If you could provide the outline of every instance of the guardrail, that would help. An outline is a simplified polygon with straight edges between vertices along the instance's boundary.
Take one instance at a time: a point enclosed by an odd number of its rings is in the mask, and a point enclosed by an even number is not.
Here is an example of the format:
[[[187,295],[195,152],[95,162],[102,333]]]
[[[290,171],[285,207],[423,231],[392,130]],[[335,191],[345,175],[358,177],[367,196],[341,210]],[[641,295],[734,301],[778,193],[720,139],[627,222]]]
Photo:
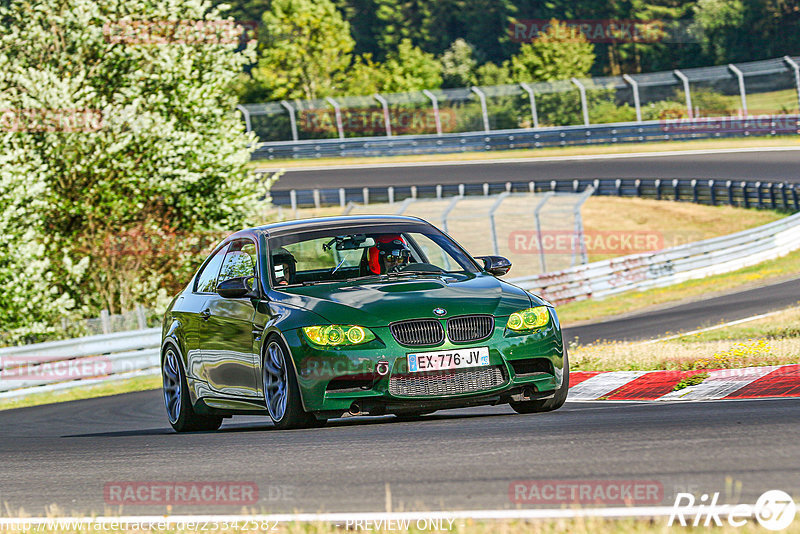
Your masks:
[[[407,135],[392,137],[357,137],[351,138],[269,142],[259,144],[252,156],[252,160],[275,159],[303,159],[345,157],[368,157],[475,151],[489,151],[579,145],[629,143],[754,136],[797,135],[800,131],[800,115],[777,115],[765,117],[725,117],[694,119],[679,119],[581,126],[533,128],[446,134]]]
[[[160,361],[159,349],[161,340],[161,328],[152,328],[21,346],[0,348],[0,398],[11,398],[38,392],[48,392],[133,377],[158,372]]]
[[[538,294],[558,305],[572,301],[599,298],[634,289],[640,290],[674,284],[689,280],[732,271],[784,255],[800,248],[800,213],[762,226],[737,233],[679,246],[654,253],[637,254],[578,266],[556,272],[508,280]]]
[[[481,195],[488,196],[505,192],[516,193],[531,192],[580,193],[592,186],[596,195],[648,198],[691,202],[710,205],[728,205],[740,207],[800,211],[800,201],[796,184],[780,182],[757,181],[653,179],[595,179],[591,180],[579,180],[511,182],[498,182],[478,184],[446,184],[418,186],[345,188],[321,188],[310,190],[271,190],[272,204],[291,207],[293,211],[300,207],[317,207],[337,205],[344,209],[351,202],[367,205],[371,203],[397,203],[410,198],[438,198]]]

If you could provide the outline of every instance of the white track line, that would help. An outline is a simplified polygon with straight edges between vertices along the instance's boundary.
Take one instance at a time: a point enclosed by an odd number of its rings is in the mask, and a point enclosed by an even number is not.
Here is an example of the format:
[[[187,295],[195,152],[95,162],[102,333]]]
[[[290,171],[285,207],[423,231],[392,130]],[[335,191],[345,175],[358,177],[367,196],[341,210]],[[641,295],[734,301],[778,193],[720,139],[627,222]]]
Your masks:
[[[709,327],[678,334],[637,343],[637,345],[646,345],[671,340],[719,329],[749,322],[768,317],[787,311],[787,309],[783,309],[763,314],[757,315]]]
[[[0,518],[0,527],[11,527],[22,524],[27,525],[81,525],[133,523],[140,523],[179,525],[191,522],[198,523],[242,523],[246,522],[271,523],[295,522],[300,523],[335,523],[339,524],[356,521],[447,520],[465,519],[484,520],[505,520],[583,518],[593,517],[602,518],[643,518],[668,517],[675,512],[674,506],[649,506],[645,507],[575,508],[496,510],[367,513],[310,513],[254,515],[176,515],[164,516],[152,515],[130,516],[65,517]],[[706,513],[713,508],[708,506],[680,508],[686,517],[702,511]]]
[[[378,163],[352,164],[338,165],[334,163],[325,166],[287,167],[274,166],[257,168],[258,171],[272,172],[282,170],[288,172],[345,170],[354,169],[395,168],[416,167],[432,167],[474,165],[492,165],[499,164],[574,161],[647,158],[658,157],[704,155],[738,153],[800,151],[800,147],[790,147],[756,147],[732,149],[708,149],[629,153],[617,154],[607,154],[531,157],[476,160],[456,160],[421,162],[400,162]]]

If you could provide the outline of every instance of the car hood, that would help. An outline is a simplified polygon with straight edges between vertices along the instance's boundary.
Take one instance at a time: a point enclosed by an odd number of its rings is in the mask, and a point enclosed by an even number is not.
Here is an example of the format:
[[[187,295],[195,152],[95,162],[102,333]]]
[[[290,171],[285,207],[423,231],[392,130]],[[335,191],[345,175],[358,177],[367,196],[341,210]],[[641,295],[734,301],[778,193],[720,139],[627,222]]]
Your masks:
[[[277,300],[293,306],[310,310],[335,324],[356,324],[364,326],[383,326],[396,321],[417,318],[435,318],[434,308],[442,308],[447,311],[444,318],[468,314],[489,314],[497,316],[507,316],[514,312],[531,306],[531,298],[527,292],[487,274],[465,275],[425,275],[376,281],[359,281],[288,288],[276,293]]]

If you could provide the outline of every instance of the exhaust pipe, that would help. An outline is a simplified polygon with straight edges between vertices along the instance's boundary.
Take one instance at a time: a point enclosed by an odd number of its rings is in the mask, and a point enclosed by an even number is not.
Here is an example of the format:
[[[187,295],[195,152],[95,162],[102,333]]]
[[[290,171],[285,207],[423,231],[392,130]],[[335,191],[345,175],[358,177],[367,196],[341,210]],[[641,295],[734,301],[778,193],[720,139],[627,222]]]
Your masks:
[[[361,409],[360,405],[356,402],[353,402],[350,407],[349,410],[349,414],[354,416],[359,414],[361,413]]]
[[[390,369],[388,360],[387,361],[382,360],[377,363],[376,368],[377,375],[384,376],[388,374]]]

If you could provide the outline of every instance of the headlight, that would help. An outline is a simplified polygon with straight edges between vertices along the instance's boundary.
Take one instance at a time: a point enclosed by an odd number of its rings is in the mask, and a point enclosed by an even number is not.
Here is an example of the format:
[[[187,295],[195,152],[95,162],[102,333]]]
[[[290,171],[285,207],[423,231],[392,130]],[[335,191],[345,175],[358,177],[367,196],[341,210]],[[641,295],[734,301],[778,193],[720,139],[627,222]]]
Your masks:
[[[509,317],[506,325],[510,330],[518,332],[540,328],[546,326],[550,320],[550,315],[547,306],[540,306],[531,308],[512,313]]]
[[[324,326],[317,326],[303,327],[302,330],[307,339],[313,344],[321,346],[337,346],[356,345],[366,343],[375,339],[375,335],[368,329],[360,326],[352,325],[326,325]]]

